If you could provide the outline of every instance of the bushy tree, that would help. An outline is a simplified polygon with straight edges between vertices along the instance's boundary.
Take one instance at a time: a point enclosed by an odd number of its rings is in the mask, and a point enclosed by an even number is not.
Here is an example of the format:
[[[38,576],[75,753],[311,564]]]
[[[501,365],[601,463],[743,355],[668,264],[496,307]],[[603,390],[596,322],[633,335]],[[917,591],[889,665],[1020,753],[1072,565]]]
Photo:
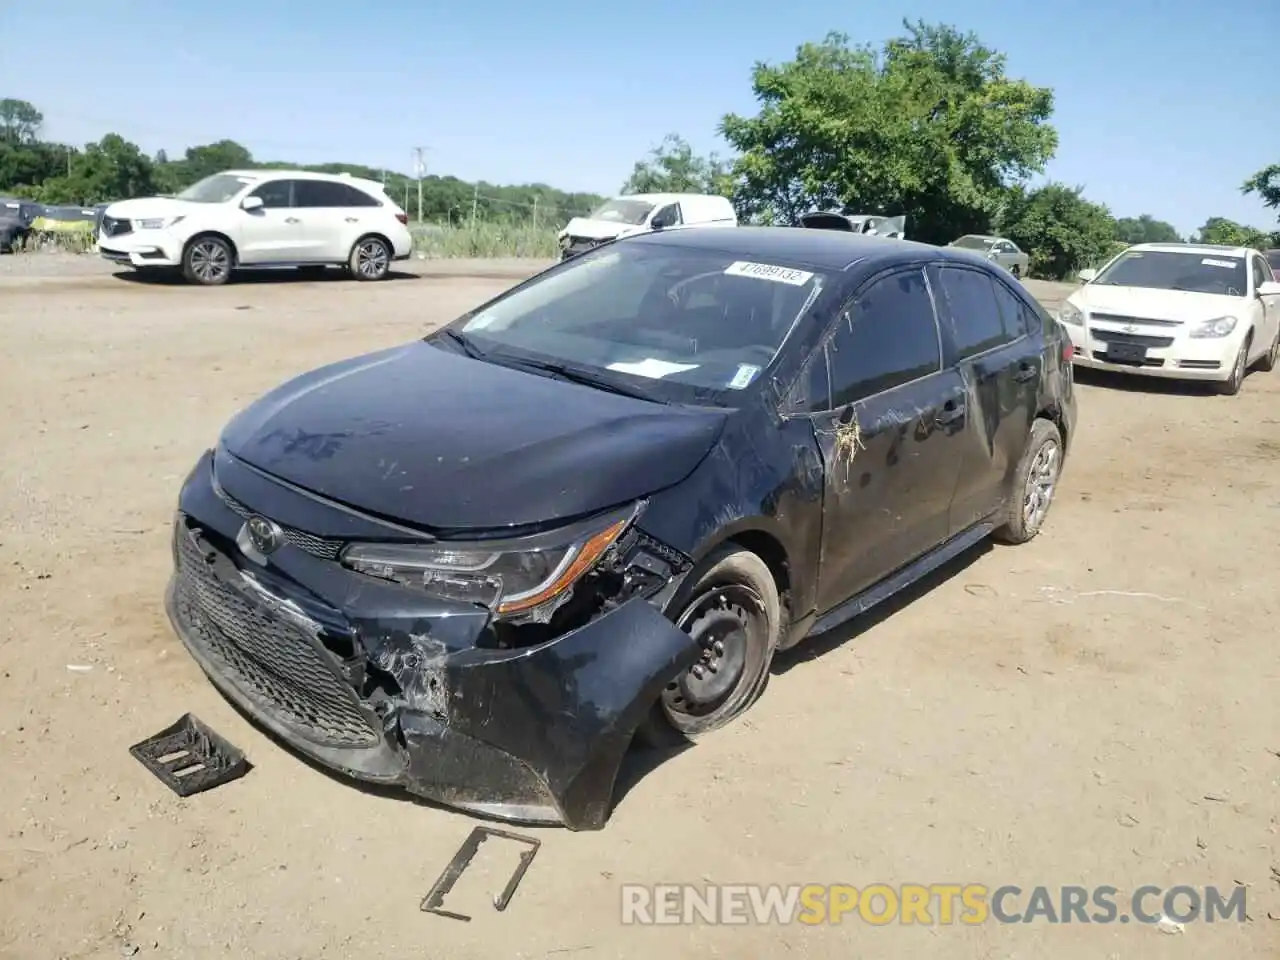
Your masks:
[[[1207,244],[1217,244],[1229,246],[1240,246],[1264,249],[1273,245],[1276,241],[1276,235],[1250,226],[1240,224],[1226,218],[1214,216],[1208,219],[1198,232],[1197,242]]]
[[[744,217],[764,215],[789,223],[808,209],[836,206],[907,217],[909,237],[938,243],[985,228],[1010,186],[1042,170],[1057,148],[1057,134],[1048,122],[1053,106],[1052,91],[1005,75],[1005,57],[982,44],[976,36],[948,26],[904,23],[906,35],[890,40],[878,51],[868,46],[851,46],[847,34],[831,33],[821,42],[799,46],[794,60],[778,65],[756,63],[751,82],[761,109],[755,117],[725,115],[719,130],[737,152],[735,201]]]
[[[731,196],[733,188],[729,165],[713,154],[706,157],[696,155],[690,145],[681,137],[673,133],[667,135],[659,146],[653,148],[647,158],[636,163],[631,175],[621,188],[622,194],[649,193],[701,193]]]
[[[1181,242],[1182,238],[1175,227],[1148,214],[1143,214],[1136,218],[1120,218],[1115,221],[1114,239],[1129,245],[1143,243],[1174,243]]]
[[[1084,199],[1081,187],[1072,188],[1060,183],[1051,183],[1032,191],[1018,190],[1011,191],[1001,217],[1001,232],[1031,254],[1031,274],[1046,279],[1064,280],[1077,270],[1098,265],[1116,251],[1115,238],[1116,223],[1106,207]]]

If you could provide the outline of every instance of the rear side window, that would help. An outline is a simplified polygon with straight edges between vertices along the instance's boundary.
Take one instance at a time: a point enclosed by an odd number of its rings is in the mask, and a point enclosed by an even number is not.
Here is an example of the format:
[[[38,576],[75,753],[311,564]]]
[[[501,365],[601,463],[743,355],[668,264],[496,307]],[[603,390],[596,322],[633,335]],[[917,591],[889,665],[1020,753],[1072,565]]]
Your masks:
[[[997,299],[996,285],[992,278],[980,271],[951,267],[941,267],[939,271],[941,291],[950,311],[958,359],[965,359],[1008,343],[1022,335],[1021,320],[1014,321],[1014,326],[1008,328]]]
[[[1004,284],[997,282],[993,285],[1000,311],[1003,328],[1010,339],[1016,339],[1025,334],[1033,334],[1041,330],[1043,325],[1041,318],[1034,310]]]
[[[875,281],[856,297],[837,322],[836,331],[827,344],[832,409],[837,408],[910,382],[940,370],[941,360],[938,332],[932,299],[922,271],[917,269],[887,276]]]
[[[339,208],[379,206],[378,201],[362,191],[345,184],[327,181],[299,180],[296,184],[295,205],[299,207],[318,207]]]

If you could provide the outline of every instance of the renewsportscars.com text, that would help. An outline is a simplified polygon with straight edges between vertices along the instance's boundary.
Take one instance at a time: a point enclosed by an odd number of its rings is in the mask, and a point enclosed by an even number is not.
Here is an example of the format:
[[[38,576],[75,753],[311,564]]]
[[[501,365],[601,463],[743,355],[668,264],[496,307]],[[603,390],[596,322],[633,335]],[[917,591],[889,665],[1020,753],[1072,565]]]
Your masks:
[[[1246,920],[1245,886],[1232,886],[1226,894],[1211,886],[1141,886],[1126,894],[1112,886],[1001,886],[946,884],[873,884],[860,888],[845,884],[769,885],[622,885],[622,923],[627,924],[835,924],[857,922],[875,925],[931,925],[1001,923],[1096,924],[1131,923],[1155,924],[1165,920],[1185,923]]]

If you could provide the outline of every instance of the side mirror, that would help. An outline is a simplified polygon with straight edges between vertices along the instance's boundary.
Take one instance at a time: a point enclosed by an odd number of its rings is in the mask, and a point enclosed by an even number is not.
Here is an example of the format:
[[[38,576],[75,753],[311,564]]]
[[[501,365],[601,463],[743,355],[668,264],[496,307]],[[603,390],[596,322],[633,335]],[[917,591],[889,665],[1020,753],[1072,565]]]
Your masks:
[[[252,211],[264,207],[264,202],[261,197],[253,196],[249,196],[244,199],[240,205],[243,210],[248,211]]]
[[[669,224],[664,217],[659,216],[654,218],[650,223],[650,228],[653,230],[661,230],[669,226]]]
[[[1087,283],[1092,281],[1097,277],[1098,273],[1096,269],[1086,269],[1079,272],[1078,277],[1082,283]]]
[[[1274,281],[1267,281],[1259,285],[1256,292],[1259,297],[1272,296],[1280,296],[1280,282]]]

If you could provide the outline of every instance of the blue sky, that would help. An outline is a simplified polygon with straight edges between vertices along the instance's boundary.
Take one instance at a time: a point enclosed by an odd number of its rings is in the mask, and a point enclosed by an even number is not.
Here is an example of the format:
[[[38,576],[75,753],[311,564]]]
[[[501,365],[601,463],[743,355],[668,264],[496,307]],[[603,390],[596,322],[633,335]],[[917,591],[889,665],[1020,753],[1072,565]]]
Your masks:
[[[1214,214],[1271,229],[1277,215],[1238,190],[1248,175],[1280,158],[1276,30],[1263,5],[1237,9],[1183,0],[1078,0],[1071,4],[1000,0],[964,4],[758,0],[559,5],[480,0],[464,3],[386,1],[376,4],[222,1],[207,9],[161,0],[0,2],[0,95],[32,100],[46,115],[45,136],[80,143],[115,130],[153,153],[229,137],[246,145],[258,159],[310,162],[342,160],[409,171],[411,147],[426,145],[429,171],[501,183],[542,181],[564,189],[612,192],[626,179],[633,163],[668,132],[678,132],[702,151],[723,150],[714,130],[724,112],[754,113],[749,74],[754,62],[789,60],[798,44],[836,29],[873,44],[899,33],[902,17],[955,24],[1007,54],[1009,73],[1055,89],[1060,147],[1047,175],[1077,185],[1120,216],[1150,213],[1188,233]]]

